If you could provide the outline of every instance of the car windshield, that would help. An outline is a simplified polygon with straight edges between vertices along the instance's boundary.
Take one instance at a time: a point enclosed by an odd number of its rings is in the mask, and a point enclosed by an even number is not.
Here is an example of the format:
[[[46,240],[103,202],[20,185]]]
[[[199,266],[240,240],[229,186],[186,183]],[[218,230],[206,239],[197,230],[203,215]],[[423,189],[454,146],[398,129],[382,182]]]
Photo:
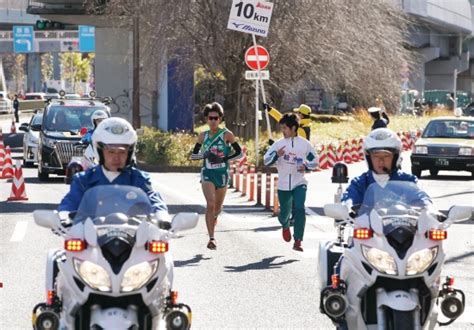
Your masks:
[[[92,127],[91,115],[97,110],[105,110],[105,107],[81,106],[51,106],[48,111],[44,123],[44,129],[50,131],[71,131],[78,132],[84,127],[91,129]]]
[[[390,181],[383,187],[377,183],[371,184],[366,191],[362,205],[358,212],[359,215],[368,214],[374,209],[381,217],[390,216],[395,216],[400,217],[418,215],[420,211],[430,205],[432,204],[427,194],[423,191],[413,182],[401,181]]]
[[[146,193],[141,189],[132,186],[118,185],[100,185],[89,189],[83,196],[77,212],[74,218],[74,222],[84,221],[88,218],[94,219],[100,217],[105,217],[110,214],[115,213],[122,213],[128,216],[146,216],[152,213],[152,207]]]
[[[435,120],[430,122],[424,131],[422,137],[425,138],[463,138],[470,139],[474,138],[474,121],[463,120]]]
[[[35,125],[40,125],[42,124],[42,120],[43,116],[42,114],[37,114],[39,115],[35,115],[32,120],[31,124],[32,126]]]

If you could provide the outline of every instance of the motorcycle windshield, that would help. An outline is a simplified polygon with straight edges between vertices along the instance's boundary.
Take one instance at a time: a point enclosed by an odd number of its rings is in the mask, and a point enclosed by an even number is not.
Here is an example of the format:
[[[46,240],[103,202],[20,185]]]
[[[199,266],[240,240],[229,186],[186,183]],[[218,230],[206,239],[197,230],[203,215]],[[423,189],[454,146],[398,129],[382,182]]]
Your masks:
[[[368,214],[374,209],[384,220],[384,226],[397,226],[398,224],[416,226],[416,220],[421,210],[427,207],[431,204],[431,200],[425,192],[421,190],[419,186],[412,182],[402,181],[389,181],[384,187],[375,182],[369,186],[364,196],[363,202],[359,210],[359,215]]]
[[[74,222],[84,221],[88,218],[94,219],[100,217],[105,217],[110,214],[115,213],[122,213],[130,217],[149,215],[152,211],[152,207],[146,193],[142,190],[133,186],[119,185],[99,185],[87,190],[82,199],[77,212],[74,218]]]

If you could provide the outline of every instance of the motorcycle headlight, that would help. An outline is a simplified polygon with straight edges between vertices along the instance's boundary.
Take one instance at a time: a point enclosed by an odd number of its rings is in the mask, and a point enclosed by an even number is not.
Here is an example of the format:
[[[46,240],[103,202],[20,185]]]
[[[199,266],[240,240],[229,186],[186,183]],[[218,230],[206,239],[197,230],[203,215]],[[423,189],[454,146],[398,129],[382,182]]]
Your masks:
[[[87,261],[85,261],[74,258],[74,266],[76,271],[80,276],[88,285],[94,289],[104,292],[111,292],[111,281],[109,276],[106,270],[102,267],[94,263]]]
[[[53,148],[54,146],[54,140],[52,139],[48,139],[50,138],[43,137],[42,140],[43,145],[47,146],[48,147]]]
[[[427,154],[428,152],[428,150],[427,146],[415,146],[415,154]]]
[[[413,254],[408,258],[406,270],[406,275],[415,275],[424,272],[431,264],[436,257],[438,252],[438,247],[432,247],[434,248],[429,248],[421,250]]]
[[[133,291],[139,289],[146,284],[155,272],[158,267],[159,260],[154,260],[156,261],[150,262],[146,261],[131,267],[126,271],[123,277],[121,284],[121,292],[128,292]]]
[[[394,258],[390,254],[386,252],[376,248],[372,248],[364,245],[362,245],[362,252],[367,261],[375,268],[380,272],[390,275],[397,275],[398,271],[396,263]]]

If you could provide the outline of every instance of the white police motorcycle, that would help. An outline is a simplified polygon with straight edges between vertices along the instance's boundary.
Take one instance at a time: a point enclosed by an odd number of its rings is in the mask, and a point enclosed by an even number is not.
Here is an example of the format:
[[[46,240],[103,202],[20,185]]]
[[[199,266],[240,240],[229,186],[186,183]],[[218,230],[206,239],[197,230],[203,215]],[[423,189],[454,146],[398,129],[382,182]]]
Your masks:
[[[319,272],[321,289],[320,311],[328,316],[339,329],[433,329],[437,323],[441,325],[448,325],[458,318],[463,312],[465,304],[464,292],[453,287],[454,277],[449,277],[441,284],[441,272],[445,257],[442,243],[447,237],[447,229],[453,222],[468,219],[472,216],[472,207],[455,206],[450,209],[447,219],[433,212],[423,200],[424,194],[416,184],[409,182],[389,181],[384,188],[375,183],[368,187],[363,203],[355,219],[351,218],[345,205],[339,204],[326,204],[324,210],[326,215],[339,220],[338,226],[346,226],[347,238],[321,243],[319,253],[320,268]],[[447,322],[438,322],[439,309],[448,320]]]
[[[33,213],[35,221],[38,225],[49,228],[64,238],[64,249],[50,250],[47,258],[46,281],[47,301],[35,306],[33,310],[33,329],[49,330],[58,329],[188,329],[191,324],[191,311],[190,307],[177,301],[177,292],[173,290],[173,260],[169,252],[169,240],[179,231],[193,228],[197,225],[198,215],[194,213],[178,213],[170,223],[159,219],[151,213],[151,205],[147,195],[140,189],[131,186],[103,185],[89,189],[84,195],[70,228],[64,225],[56,211],[38,210]]]

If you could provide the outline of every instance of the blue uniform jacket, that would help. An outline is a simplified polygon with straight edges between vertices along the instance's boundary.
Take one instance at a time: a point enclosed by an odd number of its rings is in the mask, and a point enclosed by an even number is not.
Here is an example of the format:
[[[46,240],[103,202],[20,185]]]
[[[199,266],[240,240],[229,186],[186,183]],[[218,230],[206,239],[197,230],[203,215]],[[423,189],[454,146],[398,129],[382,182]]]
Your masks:
[[[102,166],[99,165],[89,169],[85,172],[81,172],[75,175],[71,184],[70,190],[62,200],[58,208],[58,211],[67,211],[72,212],[77,210],[84,194],[88,189],[98,185],[106,185],[113,184],[134,186],[143,190],[148,196],[153,208],[153,212],[162,211],[167,211],[167,207],[158,191],[153,190],[150,176],[145,172],[139,170],[133,167],[128,167],[116,178],[111,182],[107,179],[102,170]]]
[[[370,185],[375,182],[375,180],[372,174],[372,171],[368,171],[357,177],[355,177],[347,188],[342,197],[341,201],[344,202],[348,200],[352,200],[352,205],[358,205],[362,204],[364,197],[365,192]],[[417,183],[417,179],[416,176],[402,172],[398,170],[393,172],[390,176],[390,181],[407,181]]]
[[[93,129],[89,129],[89,131],[81,138],[81,142],[89,144],[92,142],[92,135],[94,131]]]

